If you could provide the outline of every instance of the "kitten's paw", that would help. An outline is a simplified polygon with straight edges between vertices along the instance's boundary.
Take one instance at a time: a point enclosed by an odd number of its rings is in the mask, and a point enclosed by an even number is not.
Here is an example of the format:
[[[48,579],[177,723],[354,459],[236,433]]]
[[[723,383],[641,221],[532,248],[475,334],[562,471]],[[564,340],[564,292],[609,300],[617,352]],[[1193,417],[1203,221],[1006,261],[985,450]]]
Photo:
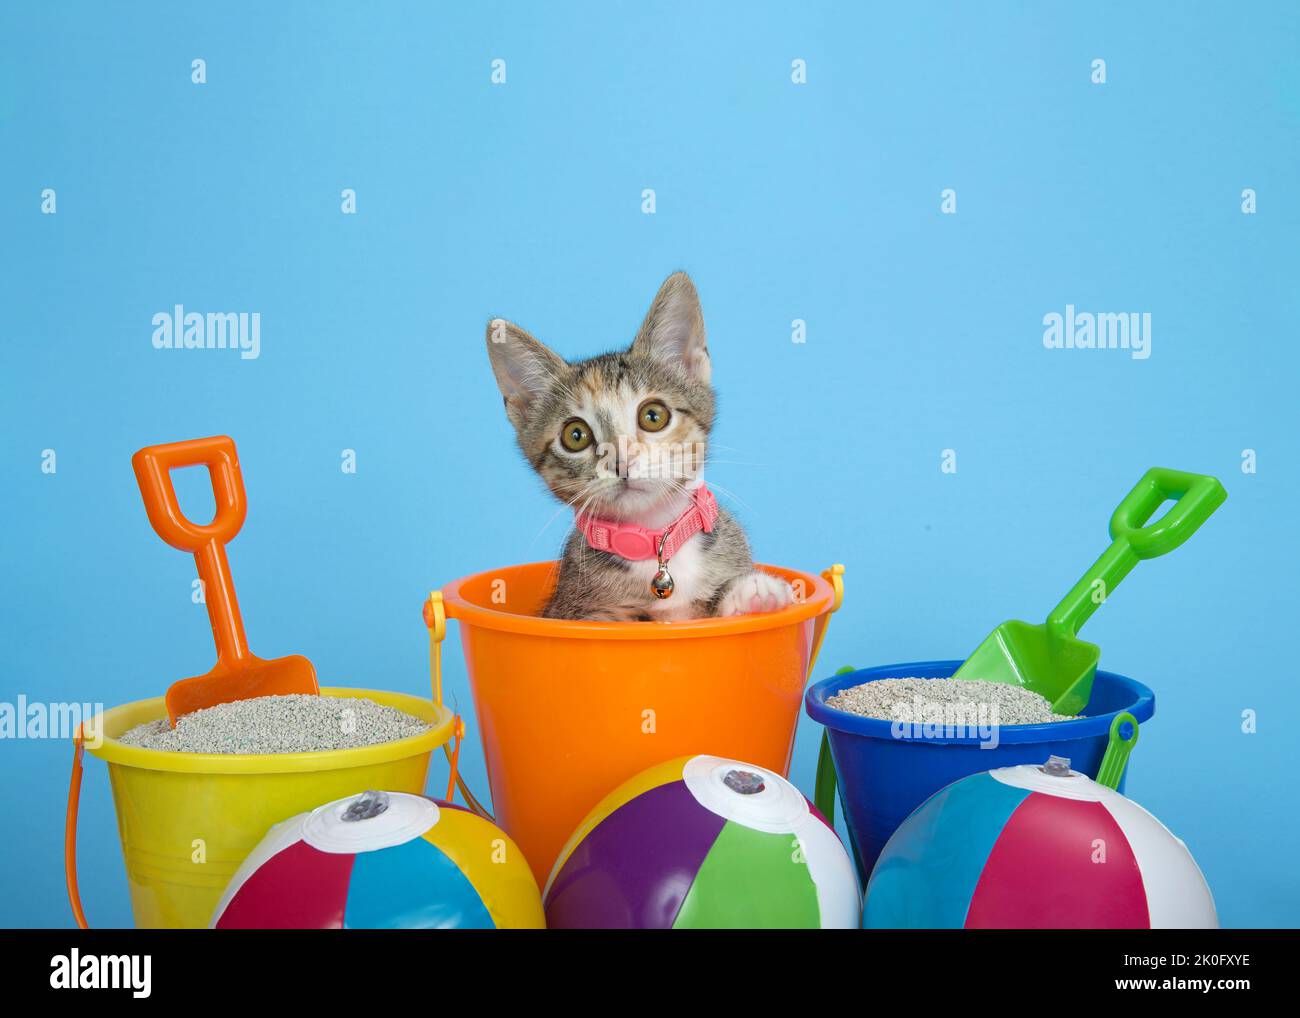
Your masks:
[[[793,588],[784,580],[761,571],[755,571],[735,581],[719,605],[718,616],[725,616],[776,611],[789,605],[794,599]]]

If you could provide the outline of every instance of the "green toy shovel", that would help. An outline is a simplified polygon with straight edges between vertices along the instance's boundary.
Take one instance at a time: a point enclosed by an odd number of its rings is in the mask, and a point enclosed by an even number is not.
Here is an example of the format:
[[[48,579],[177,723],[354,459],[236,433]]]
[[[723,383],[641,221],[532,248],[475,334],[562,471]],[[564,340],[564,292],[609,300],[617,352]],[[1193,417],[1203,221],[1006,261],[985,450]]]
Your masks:
[[[1078,630],[1140,560],[1167,554],[1187,540],[1227,497],[1223,486],[1216,478],[1161,468],[1151,468],[1117,508],[1110,521],[1109,530],[1113,543],[1052,611],[1045,624],[1035,625],[1015,620],[1002,623],[977,647],[953,678],[1019,684],[1047,698],[1056,714],[1077,715],[1088,702],[1101,648],[1077,638]],[[1177,501],[1156,523],[1146,525],[1158,508],[1168,499]]]

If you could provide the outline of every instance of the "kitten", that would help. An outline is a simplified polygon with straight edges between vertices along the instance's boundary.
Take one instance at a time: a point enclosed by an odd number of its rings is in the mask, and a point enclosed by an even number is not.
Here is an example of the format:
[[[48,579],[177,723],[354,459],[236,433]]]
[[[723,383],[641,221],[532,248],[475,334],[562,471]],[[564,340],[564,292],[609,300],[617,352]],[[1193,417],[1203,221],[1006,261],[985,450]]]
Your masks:
[[[556,497],[575,511],[577,527],[565,544],[555,588],[541,615],[559,619],[645,621],[699,618],[779,609],[791,603],[794,594],[786,581],[755,569],[743,528],[713,500],[701,475],[716,408],[704,322],[695,287],[687,275],[679,272],[665,280],[630,348],[570,364],[515,324],[496,319],[488,325],[487,344],[492,368],[523,454]]]

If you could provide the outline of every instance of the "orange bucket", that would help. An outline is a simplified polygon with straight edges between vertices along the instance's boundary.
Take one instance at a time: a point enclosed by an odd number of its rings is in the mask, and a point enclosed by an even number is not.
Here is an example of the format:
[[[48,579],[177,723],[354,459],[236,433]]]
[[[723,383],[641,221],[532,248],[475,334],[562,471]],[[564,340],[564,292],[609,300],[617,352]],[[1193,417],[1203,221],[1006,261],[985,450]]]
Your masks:
[[[770,566],[759,567],[792,583],[796,602],[777,612],[663,623],[550,620],[537,617],[554,580],[555,562],[505,567],[463,578],[430,595],[426,608],[435,692],[440,691],[440,651],[447,617],[458,620],[470,684],[477,710],[496,820],[524,851],[541,885],[572,830],[607,792],[649,766],[680,756],[705,753],[749,761],[787,775],[803,691],[830,616],[842,601],[842,565],[819,576]],[[462,784],[468,802],[478,805]]]

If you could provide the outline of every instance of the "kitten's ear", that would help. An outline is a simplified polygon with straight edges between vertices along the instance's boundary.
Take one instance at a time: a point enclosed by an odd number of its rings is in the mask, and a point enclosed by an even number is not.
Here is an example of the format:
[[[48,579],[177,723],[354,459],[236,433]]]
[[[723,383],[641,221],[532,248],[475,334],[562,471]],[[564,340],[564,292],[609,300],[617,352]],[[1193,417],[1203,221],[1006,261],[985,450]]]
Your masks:
[[[711,375],[711,366],[703,317],[697,292],[689,276],[682,271],[669,276],[660,288],[632,345],[630,352],[648,356],[680,368],[692,380],[709,383]]]
[[[512,323],[494,318],[487,326],[486,341],[492,368],[500,391],[504,400],[507,416],[516,427],[521,427],[528,408],[538,396],[548,390],[567,368],[567,362],[525,331]]]

